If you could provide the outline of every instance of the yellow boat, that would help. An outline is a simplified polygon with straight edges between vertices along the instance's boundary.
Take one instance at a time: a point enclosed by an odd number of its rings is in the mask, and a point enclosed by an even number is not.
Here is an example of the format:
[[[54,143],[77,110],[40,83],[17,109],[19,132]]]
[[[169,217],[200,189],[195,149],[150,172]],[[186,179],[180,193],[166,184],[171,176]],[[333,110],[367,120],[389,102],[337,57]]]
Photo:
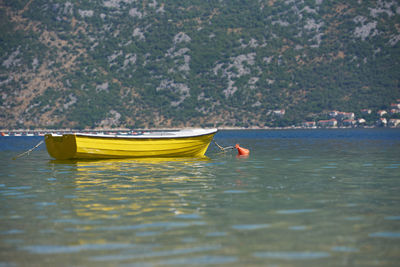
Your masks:
[[[58,135],[56,134],[45,134],[45,141],[47,149],[50,156],[58,160],[69,159],[88,159],[121,158],[167,157],[203,157],[209,145],[218,129],[189,129],[189,130],[155,132],[144,133],[139,135],[97,134],[78,133]]]

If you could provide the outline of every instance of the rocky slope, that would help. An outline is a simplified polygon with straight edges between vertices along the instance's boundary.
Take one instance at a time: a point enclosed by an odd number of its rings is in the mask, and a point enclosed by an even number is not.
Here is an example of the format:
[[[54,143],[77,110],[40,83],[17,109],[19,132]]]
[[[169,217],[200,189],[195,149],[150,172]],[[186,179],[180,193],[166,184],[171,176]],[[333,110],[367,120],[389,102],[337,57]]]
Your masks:
[[[209,1],[190,0],[180,1],[144,0],[95,0],[79,1],[57,0],[0,0],[0,128],[37,127],[64,128],[127,127],[248,126],[286,126],[309,119],[323,118],[327,111],[334,109],[358,113],[362,108],[382,109],[400,97],[400,2],[392,0],[366,1],[289,0],[283,1],[266,0],[250,1],[231,0]],[[285,116],[275,116],[273,110],[285,109]]]

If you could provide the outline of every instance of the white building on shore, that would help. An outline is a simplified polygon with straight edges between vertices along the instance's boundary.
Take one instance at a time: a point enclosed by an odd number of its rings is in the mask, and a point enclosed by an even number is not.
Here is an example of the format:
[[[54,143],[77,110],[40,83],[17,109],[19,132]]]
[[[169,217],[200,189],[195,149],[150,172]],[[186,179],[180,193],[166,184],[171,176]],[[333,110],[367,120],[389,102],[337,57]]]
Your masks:
[[[336,127],[337,125],[337,120],[333,118],[329,120],[322,120],[318,121],[318,125],[322,127]]]

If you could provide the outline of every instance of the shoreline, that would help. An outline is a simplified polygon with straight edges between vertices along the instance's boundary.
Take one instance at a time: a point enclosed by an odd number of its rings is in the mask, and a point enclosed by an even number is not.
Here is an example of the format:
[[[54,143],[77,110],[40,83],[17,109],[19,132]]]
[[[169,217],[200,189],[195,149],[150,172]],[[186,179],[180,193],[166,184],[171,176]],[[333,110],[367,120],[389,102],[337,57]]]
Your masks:
[[[0,136],[6,136],[11,134],[15,136],[14,134],[24,134],[23,137],[30,134],[34,136],[40,135],[39,136],[50,133],[68,133],[91,132],[95,133],[106,132],[110,133],[123,132],[138,132],[161,131],[175,131],[183,129],[190,129],[203,128],[201,127],[187,127],[183,128],[162,128],[140,129],[117,128],[111,129],[85,129],[81,130],[73,129],[36,129],[32,130],[28,129],[0,129]],[[344,127],[314,127],[290,126],[288,127],[228,127],[216,127],[217,129],[222,131],[227,130],[269,130],[273,131],[280,130],[321,130],[326,129],[326,130],[349,129],[400,129],[400,127],[381,127],[373,126],[351,127],[352,126]]]

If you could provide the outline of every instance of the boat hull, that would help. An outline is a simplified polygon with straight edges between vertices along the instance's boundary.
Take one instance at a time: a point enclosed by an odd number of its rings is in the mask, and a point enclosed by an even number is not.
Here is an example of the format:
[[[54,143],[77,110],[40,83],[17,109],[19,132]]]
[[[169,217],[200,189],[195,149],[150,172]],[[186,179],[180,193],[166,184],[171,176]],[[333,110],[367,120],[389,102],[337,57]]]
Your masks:
[[[142,138],[131,138],[96,136],[92,136],[73,134],[65,134],[61,136],[45,135],[45,142],[49,155],[56,159],[93,159],[116,158],[133,158],[156,157],[203,157],[216,131],[211,133],[195,136],[182,137]]]

